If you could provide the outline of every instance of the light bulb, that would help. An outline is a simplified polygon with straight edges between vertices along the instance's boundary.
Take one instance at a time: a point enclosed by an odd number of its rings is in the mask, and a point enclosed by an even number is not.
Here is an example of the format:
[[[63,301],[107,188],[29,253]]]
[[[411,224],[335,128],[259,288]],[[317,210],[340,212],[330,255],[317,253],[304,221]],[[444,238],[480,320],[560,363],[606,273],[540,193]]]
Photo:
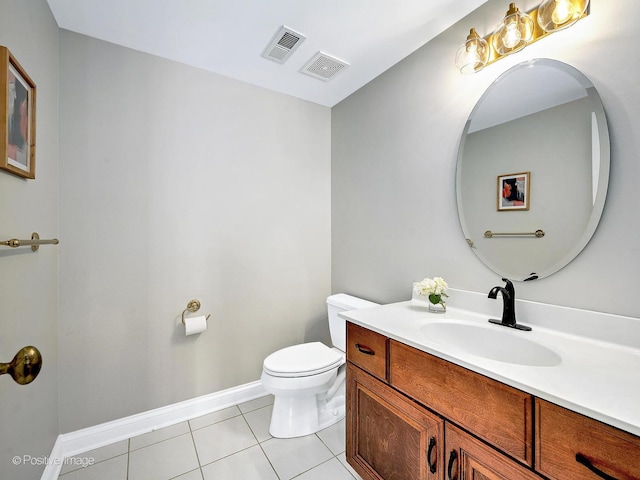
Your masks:
[[[482,69],[488,61],[489,52],[489,48],[486,41],[479,36],[476,31],[472,28],[468,37],[464,44],[459,49],[456,55],[455,63],[461,73],[466,74],[473,73]]]
[[[497,27],[492,36],[492,42],[495,53],[501,56],[514,53],[524,48],[533,37],[533,29],[534,23],[531,17],[526,13],[520,12],[515,3],[511,3],[502,22]]]
[[[566,0],[555,0],[556,4],[552,14],[552,21],[556,24],[562,24],[566,22],[573,16],[574,12],[574,7],[572,3]]]
[[[485,62],[481,60],[478,50],[477,45],[473,44],[469,44],[465,49],[463,46],[463,51],[461,51],[456,60],[456,63],[461,72],[465,74],[472,73],[483,66]]]
[[[537,20],[540,27],[546,32],[551,32],[560,30],[571,26],[583,16],[587,10],[589,4],[589,0],[544,0],[539,6],[537,10]]]
[[[513,48],[520,43],[522,37],[517,25],[517,22],[513,22],[506,26],[505,32],[503,38],[503,42],[505,46],[509,48]]]

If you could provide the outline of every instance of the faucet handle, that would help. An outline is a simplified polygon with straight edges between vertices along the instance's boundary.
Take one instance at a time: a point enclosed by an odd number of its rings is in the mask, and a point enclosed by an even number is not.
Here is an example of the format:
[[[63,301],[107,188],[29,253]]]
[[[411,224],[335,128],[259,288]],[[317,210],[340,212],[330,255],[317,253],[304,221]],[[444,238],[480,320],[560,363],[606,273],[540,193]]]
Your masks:
[[[504,278],[503,276],[502,280],[507,284],[505,286],[506,288],[509,292],[512,298],[515,300],[515,288],[512,282],[507,278]]]

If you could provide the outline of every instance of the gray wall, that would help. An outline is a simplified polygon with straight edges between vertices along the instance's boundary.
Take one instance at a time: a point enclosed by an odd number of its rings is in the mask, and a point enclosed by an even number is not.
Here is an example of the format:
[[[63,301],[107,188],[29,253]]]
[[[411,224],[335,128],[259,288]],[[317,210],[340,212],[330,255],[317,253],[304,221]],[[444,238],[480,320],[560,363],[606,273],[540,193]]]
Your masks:
[[[310,339],[328,339],[325,301],[330,292],[330,109],[73,33],[60,32],[60,238],[60,300],[61,432],[66,432],[260,379],[263,358],[278,348]],[[185,338],[179,315],[193,297],[202,301],[201,314],[211,313],[208,332]]]
[[[353,293],[378,302],[409,300],[412,282],[428,276],[443,276],[452,287],[485,293],[494,285],[501,284],[500,278],[477,259],[465,242],[458,220],[454,187],[458,143],[467,117],[486,88],[505,70],[527,59],[549,57],[573,65],[589,77],[602,97],[611,133],[611,173],[608,196],[602,220],[591,242],[571,264],[548,278],[516,285],[518,298],[639,317],[640,305],[637,301],[640,231],[635,202],[640,166],[637,159],[640,135],[640,98],[634,66],[627,60],[635,57],[639,34],[632,21],[620,21],[635,4],[630,0],[593,3],[590,16],[565,31],[556,33],[472,76],[459,75],[454,65],[455,52],[473,26],[483,35],[491,32],[505,11],[505,2],[492,0],[332,109],[332,290]],[[523,11],[538,5],[538,1],[518,4]]]
[[[58,249],[54,246],[42,246],[38,252],[32,252],[30,248],[11,249],[0,246],[0,362],[8,362],[22,346],[34,345],[41,351],[44,363],[40,374],[34,382],[25,386],[19,386],[7,375],[0,378],[0,476],[17,480],[38,478],[44,467],[32,464],[13,466],[12,457],[29,455],[42,461],[44,455],[49,455],[58,432],[58,362],[57,279]],[[36,143],[36,180],[25,180],[0,170],[0,241],[12,238],[29,238],[35,230],[44,238],[56,237],[58,233],[57,185],[58,175],[58,29],[45,0],[0,0],[0,44],[9,49],[35,83],[37,88]]]

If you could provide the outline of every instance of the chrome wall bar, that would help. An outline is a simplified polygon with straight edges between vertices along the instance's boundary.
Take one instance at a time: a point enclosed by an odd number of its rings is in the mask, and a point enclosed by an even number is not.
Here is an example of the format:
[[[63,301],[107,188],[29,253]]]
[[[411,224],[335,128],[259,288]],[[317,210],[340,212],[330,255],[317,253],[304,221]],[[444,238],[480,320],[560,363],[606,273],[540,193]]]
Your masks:
[[[23,246],[31,246],[33,251],[37,251],[40,245],[44,245],[49,244],[57,245],[60,241],[57,239],[40,239],[40,238],[37,232],[34,232],[30,240],[11,239],[4,241],[0,242],[0,245],[8,246],[9,247],[15,248]]]
[[[539,229],[534,232],[513,232],[503,233],[493,232],[489,230],[484,232],[484,238],[491,238],[497,236],[534,236],[538,238],[541,238],[545,236],[545,232],[541,229]]]

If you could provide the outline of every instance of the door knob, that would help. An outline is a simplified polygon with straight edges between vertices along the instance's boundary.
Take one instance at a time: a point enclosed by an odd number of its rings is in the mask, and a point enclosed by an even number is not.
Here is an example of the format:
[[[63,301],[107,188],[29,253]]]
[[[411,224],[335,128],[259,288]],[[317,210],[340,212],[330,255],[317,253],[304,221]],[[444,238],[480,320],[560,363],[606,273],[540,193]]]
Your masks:
[[[25,385],[31,383],[38,375],[42,366],[42,357],[38,349],[32,346],[26,346],[19,350],[14,357],[9,363],[0,363],[0,375],[9,374],[15,382],[21,385]]]

